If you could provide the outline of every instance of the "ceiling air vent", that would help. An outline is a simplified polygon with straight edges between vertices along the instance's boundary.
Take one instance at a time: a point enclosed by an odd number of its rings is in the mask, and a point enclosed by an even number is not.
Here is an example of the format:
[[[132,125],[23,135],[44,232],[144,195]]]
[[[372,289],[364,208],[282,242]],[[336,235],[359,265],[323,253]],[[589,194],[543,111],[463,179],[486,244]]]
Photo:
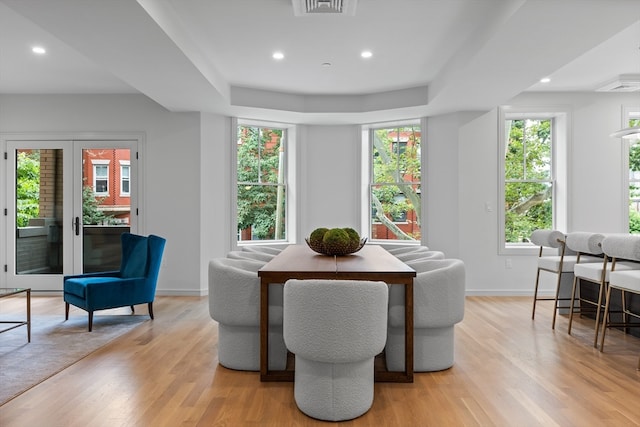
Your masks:
[[[640,75],[622,75],[614,80],[609,82],[596,90],[596,91],[607,92],[634,92],[640,90]]]
[[[295,16],[326,15],[324,14],[355,15],[355,9],[357,0],[292,0],[293,7]]]

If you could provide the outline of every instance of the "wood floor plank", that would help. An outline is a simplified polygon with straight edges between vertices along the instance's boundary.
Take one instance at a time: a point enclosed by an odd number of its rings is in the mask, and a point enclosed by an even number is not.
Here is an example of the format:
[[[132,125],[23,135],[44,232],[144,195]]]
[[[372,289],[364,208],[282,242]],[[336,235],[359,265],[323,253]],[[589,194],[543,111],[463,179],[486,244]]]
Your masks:
[[[456,326],[455,363],[451,369],[432,373],[417,373],[413,384],[376,383],[373,407],[364,416],[339,424],[347,426],[625,426],[640,425],[640,372],[636,371],[640,349],[640,339],[615,330],[608,331],[604,354],[593,348],[593,319],[575,317],[572,335],[566,333],[567,317],[559,316],[555,330],[551,329],[551,304],[539,302],[535,320],[530,319],[531,298],[521,297],[467,297],[464,321]],[[221,367],[217,361],[217,326],[209,316],[207,297],[158,297],[154,305],[155,317],[35,387],[0,407],[0,425],[4,427],[47,426],[314,426],[327,424],[305,416],[295,405],[292,383],[260,383],[258,372],[238,372]],[[33,296],[33,314],[65,314],[61,297]],[[24,310],[24,301],[16,297],[0,301],[0,313]],[[128,315],[129,309],[116,309],[108,313]],[[71,316],[87,316],[82,310],[72,310]],[[135,307],[138,314],[147,309]]]

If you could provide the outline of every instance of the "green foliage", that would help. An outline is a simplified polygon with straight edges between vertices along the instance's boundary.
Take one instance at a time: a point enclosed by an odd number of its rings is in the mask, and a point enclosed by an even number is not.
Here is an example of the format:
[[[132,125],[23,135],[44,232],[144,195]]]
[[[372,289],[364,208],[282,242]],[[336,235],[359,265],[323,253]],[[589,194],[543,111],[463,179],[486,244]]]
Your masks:
[[[634,234],[640,234],[640,213],[634,209],[630,209],[629,214],[629,233]]]
[[[238,190],[237,199],[238,231],[250,228],[254,237],[258,239],[284,239],[284,217],[286,194],[284,194],[284,186],[279,185],[280,175],[280,153],[283,130],[240,126],[238,130],[239,143],[237,149],[237,172]],[[279,235],[275,234],[279,229]]]
[[[513,243],[524,242],[536,228],[553,228],[552,196],[551,175],[551,120],[514,120],[507,123],[508,144],[505,150],[505,198],[504,202],[505,216],[505,243]]]
[[[16,223],[17,227],[27,227],[30,219],[39,217],[40,176],[40,154],[38,150],[30,151],[19,151],[17,155],[16,200]]]
[[[394,223],[395,218],[407,218],[409,212],[414,211],[418,227],[420,226],[421,216],[421,207],[419,191],[421,176],[421,162],[420,153],[421,139],[419,126],[409,126],[407,127],[376,129],[373,134],[373,181],[375,185],[372,189],[372,209],[375,215],[374,219],[383,224],[399,239],[406,240],[419,240],[421,235],[410,235],[404,232]],[[403,141],[400,135],[407,136],[407,141]]]
[[[83,211],[83,225],[113,225],[117,223],[114,220],[113,216],[104,214],[99,208],[100,204],[104,199],[95,197],[93,189],[90,185],[84,185],[82,191]]]
[[[629,210],[629,233],[634,234],[640,234],[640,213],[636,210],[632,201],[636,200],[640,200],[640,186],[637,181],[630,183],[629,188],[630,209]],[[629,149],[629,164],[630,176],[634,175],[638,172],[640,172],[640,141],[635,141],[635,145],[633,142]],[[629,121],[629,126],[636,126],[640,125],[640,119],[633,119]]]

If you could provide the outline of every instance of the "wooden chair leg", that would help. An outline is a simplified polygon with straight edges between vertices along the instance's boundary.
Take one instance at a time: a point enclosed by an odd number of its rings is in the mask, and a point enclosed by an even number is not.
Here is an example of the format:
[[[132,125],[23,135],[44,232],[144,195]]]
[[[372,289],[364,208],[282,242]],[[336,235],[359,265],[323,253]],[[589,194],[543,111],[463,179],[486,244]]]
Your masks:
[[[135,313],[134,306],[133,305],[129,306],[131,307],[131,311],[133,315]]]
[[[154,319],[153,308],[153,302],[149,302],[148,304],[148,308],[149,314],[151,319]]]
[[[88,331],[90,332],[92,331],[93,313],[94,312],[90,311],[88,313]]]
[[[68,320],[69,318],[69,306],[70,304],[66,302],[65,303],[65,320]]]

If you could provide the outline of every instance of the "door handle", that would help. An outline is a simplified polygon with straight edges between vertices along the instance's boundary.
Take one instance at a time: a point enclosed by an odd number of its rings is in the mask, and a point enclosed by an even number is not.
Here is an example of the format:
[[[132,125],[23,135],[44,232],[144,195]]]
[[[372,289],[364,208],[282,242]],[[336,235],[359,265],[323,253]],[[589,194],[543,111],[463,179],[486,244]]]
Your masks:
[[[75,235],[78,236],[80,235],[80,228],[79,217],[75,217],[74,223],[75,231]]]

